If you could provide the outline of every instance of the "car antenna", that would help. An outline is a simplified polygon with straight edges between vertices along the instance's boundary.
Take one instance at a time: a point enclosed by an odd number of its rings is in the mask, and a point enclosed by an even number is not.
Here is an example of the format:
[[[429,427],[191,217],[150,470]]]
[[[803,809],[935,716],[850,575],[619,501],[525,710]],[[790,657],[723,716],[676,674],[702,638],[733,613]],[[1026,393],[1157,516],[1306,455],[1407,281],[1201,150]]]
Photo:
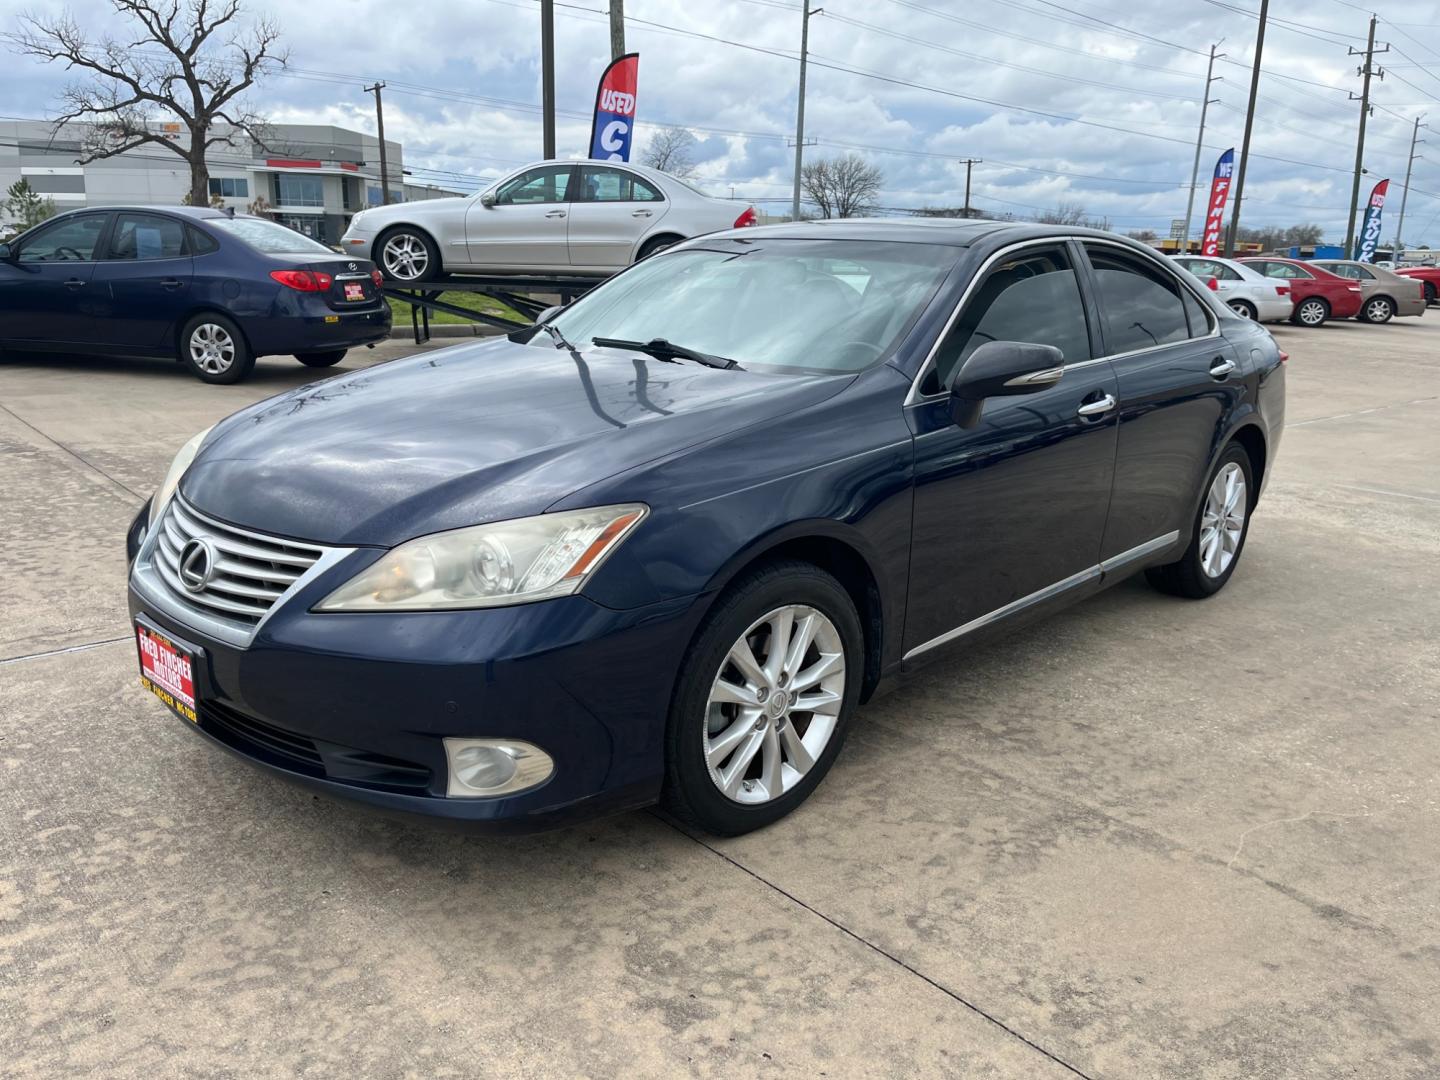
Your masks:
[[[232,206],[226,206],[224,209],[225,215],[231,219],[235,218],[235,208]]]

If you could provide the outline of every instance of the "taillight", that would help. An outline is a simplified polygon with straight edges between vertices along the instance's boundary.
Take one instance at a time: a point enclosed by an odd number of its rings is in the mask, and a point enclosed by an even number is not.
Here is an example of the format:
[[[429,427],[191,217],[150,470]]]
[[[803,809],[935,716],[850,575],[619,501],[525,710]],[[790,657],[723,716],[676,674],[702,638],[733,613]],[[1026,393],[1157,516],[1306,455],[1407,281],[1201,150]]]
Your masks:
[[[733,225],[734,228],[748,227],[758,225],[758,220],[754,207],[747,207],[745,211],[737,217]]]
[[[1290,286],[1286,285],[1276,285],[1275,287],[1278,295],[1282,297],[1290,296]]]
[[[374,284],[378,288],[383,288],[384,281],[383,276],[378,269],[371,270],[371,278]]]
[[[328,273],[305,270],[277,270],[270,273],[271,278],[284,286],[303,292],[321,292],[330,290],[334,278]]]
[[[1281,364],[1287,363],[1290,355],[1286,352],[1280,349],[1279,354],[1279,360]]]
[[[1212,277],[1207,280],[1206,287],[1212,291],[1218,291],[1218,278]]]

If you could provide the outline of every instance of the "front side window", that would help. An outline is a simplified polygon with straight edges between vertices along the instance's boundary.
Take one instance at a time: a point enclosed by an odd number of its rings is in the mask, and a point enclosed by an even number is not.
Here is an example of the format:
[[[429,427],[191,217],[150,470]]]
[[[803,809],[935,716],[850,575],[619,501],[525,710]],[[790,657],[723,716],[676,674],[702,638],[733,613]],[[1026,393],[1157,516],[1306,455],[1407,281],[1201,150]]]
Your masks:
[[[561,203],[566,202],[570,179],[573,172],[572,166],[544,166],[529,170],[508,181],[499,189],[496,199],[496,205],[523,205]]]
[[[934,394],[948,387],[963,363],[981,345],[992,340],[1050,345],[1060,349],[1067,364],[1092,359],[1088,327],[1074,268],[1063,245],[1029,250],[1011,255],[992,268],[967,302],[936,354],[936,363],[921,385],[921,393]]]
[[[1182,264],[1194,275],[1202,279],[1215,278],[1219,280],[1241,280],[1241,275],[1231,267],[1218,262],[1207,260],[1189,260]]]
[[[24,242],[18,254],[18,261],[22,263],[57,262],[88,262],[94,259],[97,244],[105,224],[105,214],[90,214],[67,219],[45,227]]]
[[[146,214],[121,213],[117,215],[115,228],[110,241],[110,258],[117,260],[147,260],[177,258],[185,255],[185,232],[183,224],[172,219]]]
[[[745,367],[828,373],[860,371],[882,361],[932,297],[961,252],[949,246],[872,241],[765,238],[761,240],[723,241],[649,258],[583,296],[551,322],[576,347],[601,337],[644,342],[660,337],[676,345],[735,360]],[[543,348],[552,344],[542,333],[531,342]]]
[[[1099,245],[1086,244],[1086,251],[1094,271],[1097,293],[1103,320],[1107,354],[1113,355],[1145,349],[1188,339],[1190,334],[1183,297],[1184,289],[1179,280],[1160,267],[1130,253]]]
[[[1314,275],[1305,269],[1288,263],[1270,262],[1264,264],[1264,271],[1267,277],[1287,280],[1306,279],[1313,279]]]
[[[654,202],[663,201],[663,196],[652,186],[630,172],[609,167],[595,166],[581,166],[579,191],[584,201],[595,202]]]

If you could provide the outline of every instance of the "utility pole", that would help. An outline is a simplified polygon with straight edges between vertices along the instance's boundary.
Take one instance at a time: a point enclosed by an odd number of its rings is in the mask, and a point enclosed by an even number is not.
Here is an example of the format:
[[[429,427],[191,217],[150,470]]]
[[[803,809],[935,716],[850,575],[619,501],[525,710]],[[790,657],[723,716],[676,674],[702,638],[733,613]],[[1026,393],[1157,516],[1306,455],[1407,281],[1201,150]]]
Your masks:
[[[1204,91],[1202,97],[1202,108],[1192,171],[1192,178],[1187,205],[1182,242],[1182,254],[1188,250],[1195,195],[1198,184],[1198,175],[1209,104],[1219,99],[1209,99],[1211,85],[1216,79],[1213,75],[1214,62],[1218,58],[1223,58],[1224,54],[1217,54],[1216,50],[1224,39],[1211,46]]]
[[[971,194],[971,178],[973,166],[983,163],[983,159],[965,158],[967,159],[959,159],[959,163],[964,164],[966,168],[965,201],[962,216],[967,219],[972,216],[970,204]]]
[[[1355,217],[1358,206],[1363,168],[1364,142],[1368,116],[1371,110],[1369,98],[1372,75],[1383,79],[1384,72],[1373,70],[1377,17],[1372,15],[1369,25],[1367,48],[1362,52],[1349,47],[1349,56],[1364,56],[1364,64],[1356,72],[1363,77],[1362,92],[1358,99],[1361,104],[1351,201],[1349,207],[1345,245],[1345,258],[1352,258],[1355,235]],[[1390,51],[1387,44],[1380,52]],[[1356,100],[1356,95],[1350,93],[1350,100]]]
[[[1429,125],[1421,124],[1424,114],[1415,118],[1410,154],[1408,162],[1405,181],[1396,232],[1394,259],[1398,263],[1403,249],[1403,229],[1408,191],[1414,162],[1417,158],[1416,151],[1417,143],[1426,142],[1418,139],[1418,131],[1423,125],[1428,131]]]
[[[804,119],[808,42],[808,27],[811,16],[822,13],[822,8],[810,9],[808,0],[802,0],[802,33],[801,38],[798,97],[792,206],[792,220],[798,221],[800,216],[801,190],[804,140]]]
[[[541,20],[542,82],[543,136],[543,158],[550,161],[556,157],[555,107],[554,20],[554,0],[540,0]]]
[[[610,38],[612,57],[612,61],[625,54],[624,20],[623,0],[610,0],[609,10]]]
[[[365,92],[374,92],[376,109],[379,149],[379,167],[381,176],[382,200],[385,205],[390,205],[390,192],[385,137],[383,121],[383,111],[381,91],[385,88],[386,84],[382,81],[378,81],[372,86],[364,87]]]
[[[1267,24],[1269,0],[1261,0],[1251,81],[1237,179],[1233,189],[1234,197],[1230,223],[1223,252],[1225,257],[1233,257],[1235,245],[1238,238],[1242,199],[1258,91],[1265,32]]]

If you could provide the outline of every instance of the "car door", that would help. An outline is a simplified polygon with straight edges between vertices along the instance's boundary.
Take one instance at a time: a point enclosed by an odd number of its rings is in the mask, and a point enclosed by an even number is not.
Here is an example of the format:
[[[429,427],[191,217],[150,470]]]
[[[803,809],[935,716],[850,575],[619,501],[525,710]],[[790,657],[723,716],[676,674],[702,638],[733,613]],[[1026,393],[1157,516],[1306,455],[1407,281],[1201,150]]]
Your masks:
[[[1102,560],[1124,559],[1169,546],[1188,530],[1196,496],[1228,412],[1244,389],[1240,359],[1218,330],[1218,319],[1187,282],[1162,262],[1118,243],[1086,241],[1083,246],[1100,314],[1104,351],[1118,381],[1119,424],[1110,512],[1101,551]]]
[[[570,263],[576,267],[618,269],[629,265],[640,241],[667,213],[669,206],[663,195],[654,185],[633,173],[610,165],[580,165],[575,196],[570,207],[568,242]]]
[[[111,215],[107,212],[73,214],[38,228],[16,242],[9,262],[0,265],[0,340],[50,349],[61,349],[94,346],[97,326],[91,288],[95,254],[100,249]]]
[[[103,258],[97,262],[91,285],[99,326],[97,335],[103,345],[129,350],[171,350],[179,322],[189,313],[193,270],[183,222],[157,214],[117,211]]]
[[[914,434],[915,470],[911,572],[904,645],[908,656],[952,639],[1006,611],[1095,577],[1107,515],[1115,450],[1115,378],[1107,362],[1094,360],[1088,315],[1073,249],[1061,240],[1007,249],[993,257],[955,315],[912,391],[906,414]],[[1055,386],[1022,396],[986,400],[978,427],[961,429],[951,418],[947,389],[957,370],[978,346],[993,339],[1054,345],[1064,353],[1064,374]]]
[[[482,199],[473,200],[466,214],[466,241],[471,265],[480,268],[507,269],[537,267],[563,268],[569,265],[567,239],[574,167],[570,165],[545,165],[526,170],[506,180],[496,189],[493,201]]]

